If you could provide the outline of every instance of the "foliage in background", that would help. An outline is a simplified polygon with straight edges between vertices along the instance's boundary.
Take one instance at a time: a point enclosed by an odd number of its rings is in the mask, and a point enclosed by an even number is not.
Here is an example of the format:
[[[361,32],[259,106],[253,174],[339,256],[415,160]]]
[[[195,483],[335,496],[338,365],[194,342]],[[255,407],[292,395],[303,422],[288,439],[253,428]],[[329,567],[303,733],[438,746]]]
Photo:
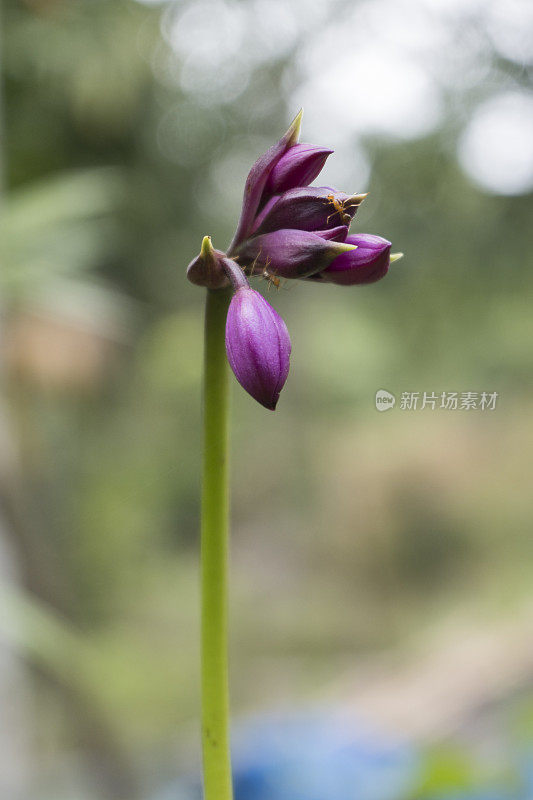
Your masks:
[[[297,55],[321,22],[301,33],[290,48],[248,59],[245,82],[217,98],[198,82],[188,90],[184,61],[171,49],[168,30],[177,5],[105,0],[9,0],[4,6],[5,191],[0,275],[6,408],[19,460],[2,490],[23,580],[31,595],[61,615],[97,656],[87,679],[100,695],[112,729],[131,753],[149,752],[164,763],[173,749],[176,729],[185,740],[197,710],[196,659],[199,376],[202,293],[185,282],[184,270],[206,230],[222,245],[229,240],[247,162],[284,128],[299,76]],[[371,170],[369,198],[357,217],[357,230],[381,231],[408,255],[377,288],[346,292],[304,285],[284,289],[269,299],[294,322],[292,376],[278,414],[268,419],[235,389],[234,611],[235,701],[239,710],[313,696],[363,654],[375,656],[461,607],[465,613],[498,614],[520,607],[531,581],[531,498],[525,440],[531,438],[532,319],[529,300],[533,277],[530,226],[533,198],[483,194],[462,172],[455,157],[458,132],[482,91],[447,98],[445,121],[433,134],[409,140],[367,136],[363,145]],[[395,411],[380,416],[373,407],[374,392],[381,387],[394,391],[498,391],[501,400],[495,414]],[[487,40],[478,63],[512,85],[529,85],[527,75],[496,55]],[[72,713],[60,717],[53,734],[59,748],[80,725]],[[240,3],[232,11],[252,9],[258,4]],[[49,671],[62,683],[52,657]]]

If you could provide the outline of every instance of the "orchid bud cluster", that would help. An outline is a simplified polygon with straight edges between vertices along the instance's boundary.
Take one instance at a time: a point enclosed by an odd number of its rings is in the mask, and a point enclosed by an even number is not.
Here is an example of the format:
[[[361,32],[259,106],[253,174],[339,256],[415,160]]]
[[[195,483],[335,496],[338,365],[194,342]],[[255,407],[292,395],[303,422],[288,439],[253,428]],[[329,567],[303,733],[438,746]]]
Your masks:
[[[372,283],[384,277],[393,261],[402,254],[391,254],[391,243],[382,237],[369,234],[349,234],[349,227],[366,194],[345,194],[330,187],[315,187],[310,185],[319,174],[332,150],[309,144],[298,143],[301,111],[282,138],[254,163],[246,181],[241,216],[233,239],[227,252],[215,250],[209,237],[204,238],[200,254],[189,264],[187,274],[190,282],[215,290],[231,285],[236,290],[229,307],[226,326],[226,349],[230,365],[238,381],[248,393],[267,408],[274,410],[288,374],[291,343],[285,323],[260,293],[250,287],[247,277],[261,276],[279,285],[280,279],[296,279],[334,283],[345,286]]]

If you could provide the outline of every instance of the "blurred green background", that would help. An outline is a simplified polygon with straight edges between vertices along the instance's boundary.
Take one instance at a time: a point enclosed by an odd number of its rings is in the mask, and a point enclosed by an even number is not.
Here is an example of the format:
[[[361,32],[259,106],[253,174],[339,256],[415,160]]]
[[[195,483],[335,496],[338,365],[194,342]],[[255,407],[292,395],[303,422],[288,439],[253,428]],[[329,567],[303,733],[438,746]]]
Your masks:
[[[198,762],[198,519],[203,291],[185,280],[185,268],[208,232],[219,249],[228,244],[238,217],[244,179],[253,160],[282,133],[299,106],[305,106],[302,140],[335,147],[322,182],[370,194],[356,218],[353,230],[382,234],[406,255],[382,282],[362,289],[287,283],[279,292],[257,281],[289,325],[293,346],[291,373],[276,414],[266,413],[234,383],[231,679],[234,714],[329,701],[366,712],[383,729],[427,745],[464,735],[474,748],[489,737],[500,759],[533,683],[531,641],[532,403],[533,15],[530,3],[483,0],[363,0],[315,4],[301,0],[202,0],[140,3],[130,0],[5,0],[2,10],[2,156],[0,478],[0,571],[2,579],[0,667],[2,798],[144,798],[164,775],[176,778]],[[490,410],[401,410],[399,400],[402,392],[498,392],[497,408]],[[380,388],[396,394],[396,408],[379,414],[373,399]],[[476,729],[481,707],[489,718]]]

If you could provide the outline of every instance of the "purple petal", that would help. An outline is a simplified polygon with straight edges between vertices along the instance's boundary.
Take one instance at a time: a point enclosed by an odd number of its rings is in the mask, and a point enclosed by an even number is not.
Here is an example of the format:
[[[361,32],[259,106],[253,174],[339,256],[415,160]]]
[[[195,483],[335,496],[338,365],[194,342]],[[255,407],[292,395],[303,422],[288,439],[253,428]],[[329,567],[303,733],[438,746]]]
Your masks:
[[[234,294],[229,307],[226,325],[226,351],[230,365],[239,383],[251,396],[268,409],[274,410],[289,372],[291,347],[290,338],[284,321],[259,292],[249,288],[241,288]]]
[[[323,270],[339,255],[353,249],[353,245],[328,240],[308,231],[293,229],[284,229],[251,238],[242,244],[237,253],[238,261],[251,270],[252,274],[261,274],[264,270],[273,276],[285,278],[301,278]]]
[[[302,143],[293,146],[281,157],[270,172],[265,188],[265,194],[279,194],[293,188],[308,186],[318,175],[322,169],[326,160],[333,150],[309,144]]]
[[[329,229],[317,231],[312,232],[325,239],[332,240],[340,242],[345,242],[347,239],[349,230],[348,226],[344,225],[343,226],[339,226]]]
[[[262,222],[272,211],[280,199],[280,195],[275,195],[270,197],[262,207],[260,211],[257,215],[253,223],[251,231],[252,234],[259,228]]]
[[[285,228],[298,229],[310,231],[326,229],[350,224],[360,204],[366,195],[350,195],[324,187],[303,187],[289,190],[268,202],[258,215],[251,231],[256,234],[266,233]]]
[[[346,242],[354,245],[358,248],[340,255],[331,262],[327,268],[315,278],[341,285],[353,285],[373,283],[384,277],[388,271],[390,264],[390,258],[391,242],[379,236],[368,234],[355,234],[347,237]]]
[[[291,124],[284,136],[254,163],[248,175],[245,186],[241,214],[236,231],[228,252],[232,251],[241,241],[247,237],[251,229],[253,221],[258,209],[266,182],[272,169],[280,158],[288,149],[296,144],[299,134],[302,112],[301,110]]]

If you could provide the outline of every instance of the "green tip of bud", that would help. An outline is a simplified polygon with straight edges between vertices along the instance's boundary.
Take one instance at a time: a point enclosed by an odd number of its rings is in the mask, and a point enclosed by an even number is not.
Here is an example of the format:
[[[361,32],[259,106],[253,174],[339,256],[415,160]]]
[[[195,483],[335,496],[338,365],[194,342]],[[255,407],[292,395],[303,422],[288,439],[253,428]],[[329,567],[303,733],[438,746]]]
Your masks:
[[[400,260],[404,255],[403,253],[399,252],[400,253],[395,253],[390,255],[390,264],[392,264],[395,262]]]
[[[301,124],[303,115],[303,109],[300,109],[298,113],[293,120],[285,136],[288,146],[291,147],[296,144],[297,144],[299,140]]]
[[[358,246],[342,242],[336,242],[332,240],[327,242],[327,246],[324,251],[322,256],[324,263],[324,265],[329,266],[333,260],[344,253],[357,249]]]
[[[211,237],[209,235],[205,235],[202,241],[201,250],[201,256],[207,259],[214,257],[214,249],[212,245]]]

